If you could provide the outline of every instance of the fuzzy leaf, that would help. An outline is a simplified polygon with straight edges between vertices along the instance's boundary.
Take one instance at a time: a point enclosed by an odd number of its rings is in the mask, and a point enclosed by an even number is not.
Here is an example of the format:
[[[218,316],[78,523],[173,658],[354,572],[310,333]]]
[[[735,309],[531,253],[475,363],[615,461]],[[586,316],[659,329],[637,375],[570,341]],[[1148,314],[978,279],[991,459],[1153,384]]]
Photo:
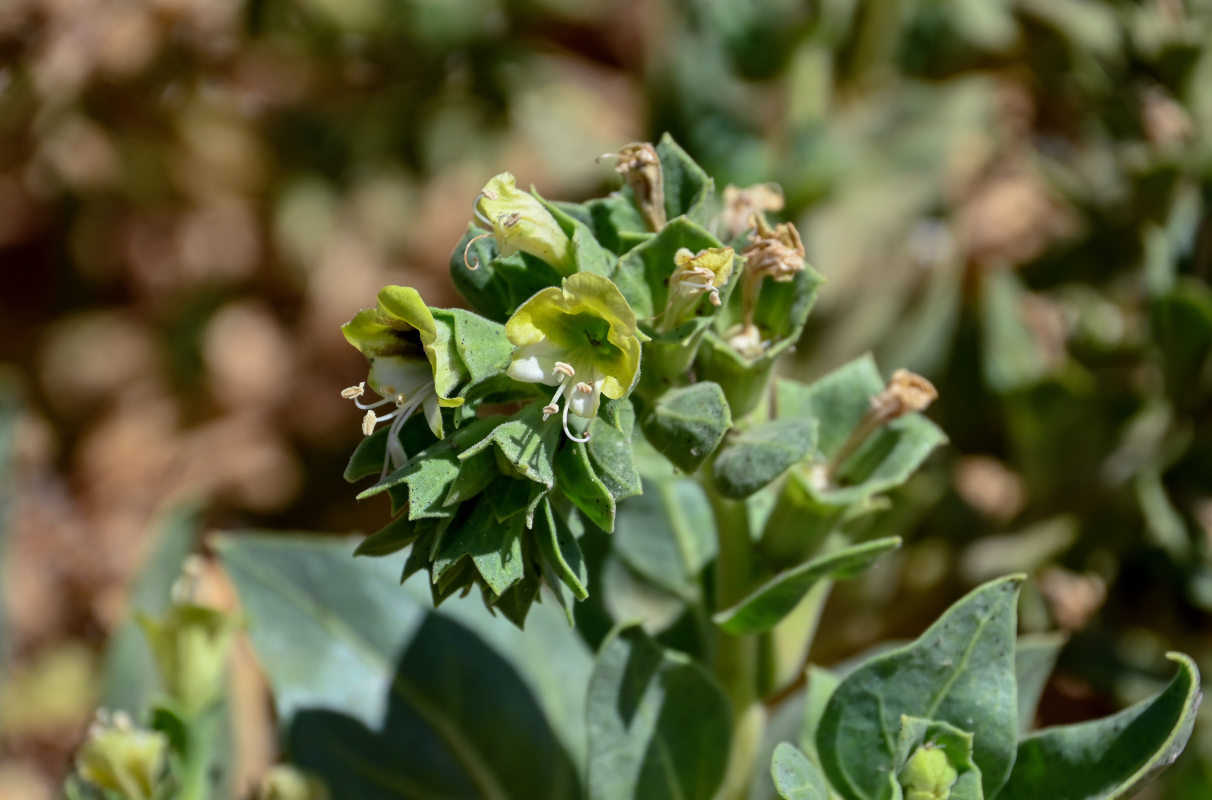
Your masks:
[[[997,800],[1084,800],[1095,797],[1105,800],[1130,797],[1146,782],[1176,759],[1190,736],[1201,697],[1199,671],[1193,660],[1183,654],[1171,652],[1168,656],[1180,669],[1169,685],[1156,696],[1105,719],[1045,729],[1026,738],[1020,743],[1013,772]]]
[[[889,537],[859,544],[817,558],[775,576],[734,606],[715,615],[714,620],[723,630],[736,636],[769,631],[794,609],[816,583],[825,577],[844,578],[854,577],[868,568],[881,555],[901,546],[900,537]]]
[[[362,541],[354,551],[354,556],[384,556],[397,552],[412,543],[419,536],[418,523],[410,519],[405,515],[401,515]]]
[[[717,384],[705,381],[685,387],[669,389],[659,397],[652,410],[644,419],[643,430],[649,442],[676,466],[688,474],[694,473],[702,462],[713,453],[732,424],[731,415],[722,389]]]
[[[777,792],[783,800],[829,800],[828,784],[817,766],[794,746],[785,742],[779,744],[774,751],[771,770]]]
[[[588,784],[591,799],[644,798],[648,800],[711,797],[723,779],[730,744],[731,712],[727,699],[711,675],[702,666],[681,654],[664,650],[635,624],[615,630],[602,645],[590,684],[587,713],[589,732]]]
[[[526,478],[551,489],[555,480],[553,461],[562,431],[559,424],[548,424],[542,417],[542,407],[537,402],[531,404],[508,420],[494,427],[488,435],[468,448],[457,457],[461,460],[465,460],[494,445],[504,460],[512,466],[518,477]]]
[[[713,478],[718,489],[727,497],[743,499],[774,481],[786,469],[812,453],[816,439],[816,424],[813,420],[791,419],[780,419],[733,432],[721,448],[713,466]]]
[[[522,252],[516,252],[506,257],[498,257],[496,247],[491,238],[474,239],[487,232],[474,226],[470,226],[452,253],[450,263],[451,278],[454,285],[475,311],[495,322],[504,323],[524,301],[543,288],[559,285],[562,276],[555,268],[540,259]],[[465,253],[468,261],[475,269],[469,268],[464,262]]]
[[[612,494],[594,472],[585,443],[567,441],[557,453],[555,464],[556,479],[561,490],[593,523],[606,532],[613,532],[615,523],[616,503]]]
[[[503,524],[497,522],[488,503],[480,502],[466,520],[454,525],[444,538],[433,565],[435,579],[466,556],[470,557],[475,567],[493,593],[500,596],[512,585],[522,580],[525,572],[521,540],[525,527],[525,517],[516,514]]]
[[[543,502],[535,518],[535,537],[542,560],[559,580],[569,589],[577,600],[584,600],[587,596],[588,572],[577,540],[558,517],[554,515],[549,502]]]
[[[667,219],[672,222],[682,214],[702,224],[707,224],[711,212],[710,201],[714,191],[714,181],[666,132],[656,146],[664,181],[665,207]]]
[[[588,428],[591,438],[587,445],[587,452],[594,472],[617,502],[640,493],[642,489],[640,478],[636,470],[632,448],[632,439],[635,417],[634,409],[630,402],[624,402],[618,405],[616,424],[612,424],[601,416],[592,420]]]
[[[962,598],[913,643],[864,663],[843,680],[831,697],[817,730],[817,747],[826,773],[835,789],[849,800],[882,800],[895,759],[894,731],[899,730],[902,715],[933,719],[975,732],[974,761],[981,768],[984,796],[993,797],[1007,779],[1014,760],[1017,737],[1017,716],[1014,656],[1017,599],[1022,577],[1010,577],[987,583]]]

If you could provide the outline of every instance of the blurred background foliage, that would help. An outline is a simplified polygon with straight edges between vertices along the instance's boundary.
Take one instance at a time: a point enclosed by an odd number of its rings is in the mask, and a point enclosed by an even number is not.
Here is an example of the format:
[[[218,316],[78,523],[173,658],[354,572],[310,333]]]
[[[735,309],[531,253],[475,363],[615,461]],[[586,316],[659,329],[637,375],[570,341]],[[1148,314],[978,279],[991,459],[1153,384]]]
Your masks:
[[[415,285],[433,306],[456,303],[446,266],[485,178],[507,168],[551,198],[578,199],[614,184],[596,156],[667,130],[722,183],[780,182],[813,264],[829,281],[787,372],[809,379],[870,349],[886,371],[904,365],[933,379],[942,397],[930,414],[953,439],[870,525],[907,538],[893,566],[836,590],[813,658],[827,664],[886,638],[913,635],[970,585],[1018,569],[1034,576],[1021,616],[1027,630],[1062,629],[1072,636],[1044,701],[1044,723],[1085,718],[1139,698],[1157,676],[1165,649],[1191,651],[1212,672],[1212,288],[1212,2],[1208,0],[648,0],[8,0],[0,5],[0,676],[0,797],[51,798],[99,696],[106,641],[123,626],[139,567],[155,551],[153,517],[172,502],[199,502],[207,526],[373,531],[383,509],[358,506],[339,475],[360,431],[340,393],[364,368],[337,329],[386,282]],[[244,775],[256,775],[274,755],[264,695],[246,655],[234,677]],[[1156,798],[1212,797],[1212,735],[1198,729],[1190,754],[1151,791]],[[216,570],[212,591],[231,597]]]

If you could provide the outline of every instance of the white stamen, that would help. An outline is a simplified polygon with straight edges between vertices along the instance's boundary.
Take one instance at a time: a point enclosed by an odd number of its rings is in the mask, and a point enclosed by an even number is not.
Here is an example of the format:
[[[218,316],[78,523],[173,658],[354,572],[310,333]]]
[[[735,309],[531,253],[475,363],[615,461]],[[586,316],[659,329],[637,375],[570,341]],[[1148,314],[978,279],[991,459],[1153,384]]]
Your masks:
[[[362,420],[362,431],[364,436],[369,436],[373,433],[378,420],[373,410],[367,410],[367,411]]]
[[[553,372],[562,374],[568,377],[572,377],[576,374],[574,368],[566,362],[556,361],[552,369]]]
[[[543,408],[543,420],[545,421],[550,415],[558,412],[559,408],[558,402],[571,381],[571,376],[558,386],[548,405]],[[558,365],[563,362],[557,362]],[[556,371],[560,371],[557,367]]]
[[[564,407],[562,418],[563,430],[566,436],[571,440],[575,442],[582,443],[589,441],[592,436],[587,432],[583,438],[579,438],[573,435],[568,426],[568,417],[571,403],[566,401]],[[578,390],[587,384],[582,383],[577,386]],[[592,391],[592,387],[590,387],[589,391]]]
[[[365,382],[363,381],[356,385],[343,389],[340,396],[345,399],[356,399],[361,397],[365,391]]]

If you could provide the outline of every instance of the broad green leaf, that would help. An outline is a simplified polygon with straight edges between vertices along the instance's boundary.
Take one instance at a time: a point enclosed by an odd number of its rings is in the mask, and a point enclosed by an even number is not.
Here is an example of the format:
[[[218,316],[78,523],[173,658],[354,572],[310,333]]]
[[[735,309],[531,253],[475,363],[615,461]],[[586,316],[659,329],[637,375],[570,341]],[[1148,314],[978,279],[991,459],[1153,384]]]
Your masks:
[[[542,417],[542,407],[537,402],[531,404],[506,421],[494,427],[488,435],[459,454],[459,460],[465,460],[494,445],[499,453],[519,477],[528,479],[551,489],[555,481],[553,461],[562,432],[558,420],[551,424]]]
[[[589,735],[588,786],[591,799],[643,798],[650,800],[665,798],[710,798],[722,781],[729,752],[731,713],[728,700],[711,675],[702,666],[682,654],[664,650],[636,625],[622,627],[611,634],[600,649],[589,688],[587,715]]]
[[[546,493],[545,487],[532,481],[519,478],[511,478],[499,475],[489,485],[483,494],[491,506],[498,521],[502,522],[518,514],[530,511]]]
[[[581,796],[578,765],[583,757],[584,698],[592,661],[557,609],[541,605],[531,610],[525,634],[492,618],[478,598],[452,599],[433,611],[428,588],[419,582],[398,586],[395,566],[384,560],[350,559],[347,542],[275,534],[222,537],[217,546],[248,616],[250,637],[273,688],[279,717],[294,764],[323,778],[338,800],[397,800],[401,797],[574,798]]]
[[[989,270],[982,273],[981,286],[981,297],[984,331],[984,355],[985,379],[990,387],[1001,394],[1038,382],[1050,372],[1052,366],[1026,316],[1027,291],[1010,270]]]
[[[775,576],[732,607],[715,614],[714,621],[726,632],[736,635],[754,634],[769,631],[794,609],[816,583],[825,577],[844,578],[854,577],[864,571],[882,554],[901,546],[900,537],[889,537],[852,546],[836,552],[826,554]]]
[[[615,498],[594,472],[585,443],[568,441],[563,443],[556,455],[555,466],[556,480],[561,491],[596,525],[604,531],[613,532],[615,523],[616,507]]]
[[[382,556],[389,555],[405,548],[415,540],[420,533],[420,529],[425,523],[412,520],[406,515],[401,515],[370,535],[359,544],[353,554],[357,556]]]
[[[723,245],[703,227],[683,217],[671,219],[656,235],[637,246],[620,259],[612,278],[640,319],[647,319],[660,315],[669,302],[668,282],[675,269],[674,257],[679,249],[686,248],[694,252]]]
[[[457,353],[466,368],[469,377],[459,396],[465,396],[470,388],[503,371],[507,368],[513,347],[506,337],[502,325],[463,309],[433,309],[436,318],[449,318],[453,327],[453,341]]]
[[[672,222],[682,214],[702,224],[706,224],[712,211],[709,204],[714,191],[714,181],[673,139],[669,134],[665,133],[655,147],[660,160],[664,181],[665,207],[667,219]]]
[[[642,489],[640,478],[636,469],[632,447],[632,440],[635,418],[634,409],[630,402],[623,402],[617,406],[617,424],[613,424],[600,415],[589,423],[588,430],[591,438],[587,445],[587,452],[594,472],[617,502],[640,493]]]
[[[1193,728],[1196,711],[1202,696],[1198,668],[1192,659],[1178,652],[1167,656],[1178,665],[1178,673],[1167,687],[1154,697],[1107,718],[1079,724],[1053,727],[1028,736],[1020,743],[1013,772],[997,800],[1085,800],[1092,797],[1107,800],[1130,797],[1161,770],[1173,763],[1185,746]]]
[[[721,447],[714,462],[712,475],[716,486],[724,496],[736,499],[745,498],[772,482],[789,467],[810,455],[814,450],[816,438],[816,424],[813,420],[791,419],[779,419],[732,432]]]
[[[981,772],[972,759],[973,734],[946,723],[903,715],[898,737],[893,771],[888,775],[892,800],[917,800],[908,789],[917,789],[922,798],[935,797],[940,788],[949,788],[948,800],[983,800]],[[949,787],[941,787],[931,781],[929,773],[937,770],[923,769],[921,749],[937,751],[941,757],[934,756],[954,778],[954,783],[948,781]]]
[[[704,381],[690,386],[670,389],[659,396],[651,412],[645,416],[642,427],[647,440],[677,467],[691,475],[715,450],[732,424],[731,415],[722,389],[715,383]]]
[[[865,354],[808,384],[781,378],[775,382],[775,397],[776,413],[779,418],[812,419],[818,422],[817,450],[826,458],[832,458],[841,448],[853,430],[870,407],[871,398],[883,390],[885,383],[871,355]]]
[[[553,202],[554,207],[588,226],[600,244],[618,256],[634,246],[632,242],[623,242],[626,235],[649,235],[647,224],[631,199],[622,192],[616,192],[602,198],[594,198],[583,203]]]
[[[783,800],[829,800],[829,791],[827,782],[817,766],[795,747],[787,743],[781,743],[776,747],[772,761],[771,770],[776,790]]]
[[[899,730],[902,715],[936,720],[975,732],[974,760],[981,770],[984,795],[992,798],[1006,781],[1014,760],[1018,732],[1014,656],[1017,596],[1023,579],[1017,576],[986,583],[961,599],[912,644],[871,659],[847,676],[831,697],[817,731],[817,747],[831,785],[849,800],[882,800],[895,755],[894,731]]]
[[[1018,638],[1015,650],[1015,665],[1018,715],[1020,734],[1028,731],[1032,726],[1038,704],[1052,672],[1061,649],[1067,641],[1067,637],[1061,634],[1037,634]]]
[[[629,567],[653,583],[685,600],[692,601],[699,597],[699,575],[715,553],[714,522],[706,497],[698,483],[684,479],[644,480],[644,493],[620,505],[613,543],[614,550]]]
[[[817,744],[817,732],[829,701],[843,679],[831,671],[810,664],[805,673],[806,680],[804,708],[804,715],[797,745],[816,764],[821,764]]]

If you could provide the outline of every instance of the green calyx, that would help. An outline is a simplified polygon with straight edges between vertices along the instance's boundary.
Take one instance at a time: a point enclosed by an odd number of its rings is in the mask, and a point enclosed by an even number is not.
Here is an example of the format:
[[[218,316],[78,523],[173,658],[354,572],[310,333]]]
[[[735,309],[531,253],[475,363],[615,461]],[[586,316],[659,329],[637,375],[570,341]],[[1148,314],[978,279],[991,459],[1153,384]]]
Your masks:
[[[941,748],[927,744],[919,747],[910,758],[900,773],[899,778],[904,794],[905,800],[949,800],[952,789],[958,778],[958,772],[950,762],[945,751]]]
[[[98,720],[90,729],[88,737],[78,752],[76,758],[76,769],[83,780],[96,787],[114,793],[125,800],[149,800],[156,795],[164,774],[169,740],[160,732],[135,728],[129,718],[120,712],[111,719],[99,712]]]
[[[476,212],[481,221],[490,226],[502,257],[506,257],[518,251],[530,254],[548,263],[562,275],[569,275],[576,270],[570,239],[553,216],[533,194],[518,189],[513,174],[506,172],[494,176],[483,188],[476,203]]]

